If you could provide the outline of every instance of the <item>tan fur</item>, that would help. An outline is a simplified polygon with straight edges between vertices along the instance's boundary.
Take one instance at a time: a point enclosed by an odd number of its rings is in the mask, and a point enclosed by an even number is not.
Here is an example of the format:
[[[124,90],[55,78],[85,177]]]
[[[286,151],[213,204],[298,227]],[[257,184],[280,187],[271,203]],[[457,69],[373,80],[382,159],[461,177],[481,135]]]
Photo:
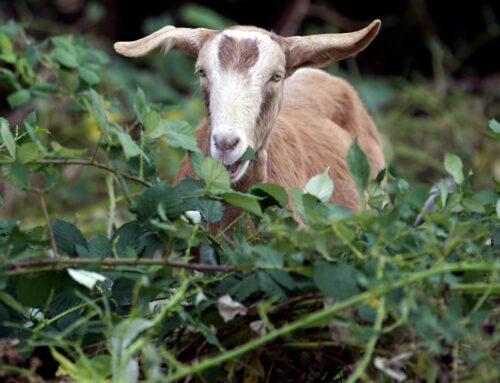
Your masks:
[[[359,210],[359,199],[355,184],[347,168],[346,156],[353,139],[357,138],[370,163],[372,179],[385,166],[381,139],[377,129],[353,88],[346,82],[317,69],[298,69],[304,67],[322,67],[335,60],[340,60],[360,52],[373,40],[380,28],[380,21],[376,20],[368,26],[356,32],[307,36],[282,37],[255,27],[236,26],[229,28],[266,34],[276,45],[273,51],[285,67],[287,77],[282,88],[263,86],[263,96],[258,117],[253,130],[257,160],[252,162],[244,176],[232,187],[243,192],[256,182],[270,182],[279,184],[289,191],[294,187],[303,188],[309,179],[330,167],[329,174],[333,180],[335,188],[331,201],[343,204],[353,211]],[[214,41],[221,31],[178,28],[168,26],[138,41],[115,43],[116,51],[127,56],[141,56],[159,47],[166,49],[175,48],[203,57],[204,45]],[[242,71],[251,69],[259,56],[259,50],[252,40],[240,39],[238,44],[231,38],[223,38],[218,55],[223,69],[236,63]],[[206,81],[201,83],[208,115],[200,124],[196,132],[199,145],[205,155],[211,155],[211,138],[210,91]],[[212,232],[223,229],[233,222],[241,212],[234,207],[228,206],[221,222],[211,228]],[[177,181],[188,175],[194,176],[187,155],[183,160],[177,176]]]
[[[262,179],[262,161],[253,162],[244,179],[236,185],[236,189],[243,191],[256,182],[269,182],[279,184],[289,191],[294,187],[303,188],[311,177],[324,171],[326,167],[330,167],[329,175],[333,179],[335,188],[331,201],[343,204],[353,211],[357,211],[359,207],[358,192],[347,168],[345,158],[353,139],[357,136],[360,146],[366,154],[371,166],[371,176],[374,177],[385,166],[381,139],[376,127],[353,88],[345,81],[316,69],[301,69],[286,80],[282,107],[275,125],[270,134],[267,152],[267,178]],[[196,133],[200,147],[207,153],[209,138],[207,124],[205,120],[200,123]],[[214,232],[224,228],[235,220],[240,212],[231,206],[226,212],[222,221],[213,228]],[[178,181],[187,175],[195,176],[186,157],[182,162],[177,178]]]

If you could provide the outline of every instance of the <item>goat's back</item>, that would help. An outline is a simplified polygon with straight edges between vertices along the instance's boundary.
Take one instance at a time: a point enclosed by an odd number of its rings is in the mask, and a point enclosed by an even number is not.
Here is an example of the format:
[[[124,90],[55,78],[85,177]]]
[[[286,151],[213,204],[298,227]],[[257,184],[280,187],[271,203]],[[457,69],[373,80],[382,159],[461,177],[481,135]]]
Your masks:
[[[330,167],[329,173],[334,182],[335,190],[331,201],[344,204],[354,211],[358,210],[359,200],[355,184],[350,175],[345,161],[348,150],[354,138],[358,138],[359,145],[367,155],[371,168],[372,178],[385,166],[381,139],[376,127],[353,88],[345,81],[316,69],[300,69],[285,82],[283,105],[276,125],[270,138],[268,153],[268,181],[283,185],[288,189],[293,186],[304,187],[308,179]]]

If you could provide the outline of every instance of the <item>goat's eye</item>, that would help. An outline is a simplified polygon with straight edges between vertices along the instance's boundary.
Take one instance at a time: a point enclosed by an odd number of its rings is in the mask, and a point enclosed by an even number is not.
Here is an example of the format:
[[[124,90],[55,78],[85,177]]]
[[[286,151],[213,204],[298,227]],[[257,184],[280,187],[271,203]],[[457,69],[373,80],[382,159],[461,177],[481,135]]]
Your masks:
[[[206,78],[207,76],[205,70],[201,68],[200,68],[196,70],[196,73],[202,78]]]
[[[280,73],[275,73],[270,79],[269,81],[274,82],[280,82],[283,78],[284,76]]]

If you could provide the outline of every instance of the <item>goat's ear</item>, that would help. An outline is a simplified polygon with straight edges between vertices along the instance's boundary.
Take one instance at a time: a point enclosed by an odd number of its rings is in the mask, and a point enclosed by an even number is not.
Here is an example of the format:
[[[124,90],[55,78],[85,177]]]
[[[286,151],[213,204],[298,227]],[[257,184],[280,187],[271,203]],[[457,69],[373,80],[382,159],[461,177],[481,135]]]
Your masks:
[[[176,28],[173,26],[165,26],[165,27],[139,40],[128,42],[118,42],[114,44],[114,48],[117,53],[129,57],[136,57],[143,56],[156,49],[161,48],[165,53],[172,49],[178,49],[193,56],[197,56],[202,46],[211,36],[218,31],[202,28],[191,29],[193,28]]]
[[[287,72],[291,73],[295,70],[301,67],[323,67],[332,62],[344,59],[352,56],[365,49],[378,33],[380,28],[381,20],[375,20],[367,27],[358,31],[347,33],[322,34],[307,36],[297,36],[285,38],[286,53],[287,61]]]

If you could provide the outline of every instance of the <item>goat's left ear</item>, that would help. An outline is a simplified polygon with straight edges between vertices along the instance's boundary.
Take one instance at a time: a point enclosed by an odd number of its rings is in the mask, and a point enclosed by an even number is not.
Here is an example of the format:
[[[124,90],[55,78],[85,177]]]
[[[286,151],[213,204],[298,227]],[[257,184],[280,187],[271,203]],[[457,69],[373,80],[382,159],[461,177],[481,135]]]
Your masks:
[[[322,34],[307,36],[297,36],[284,38],[287,48],[286,56],[287,58],[287,72],[291,73],[301,67],[323,67],[332,62],[344,59],[352,56],[365,49],[378,33],[380,28],[381,20],[375,20],[367,27],[358,31],[347,33]]]
[[[114,44],[114,48],[117,53],[129,57],[136,57],[143,56],[160,47],[165,53],[172,49],[178,49],[190,55],[197,56],[204,43],[213,35],[218,31],[202,28],[177,28],[173,26],[165,26],[165,27],[139,40],[128,42],[118,42]]]

